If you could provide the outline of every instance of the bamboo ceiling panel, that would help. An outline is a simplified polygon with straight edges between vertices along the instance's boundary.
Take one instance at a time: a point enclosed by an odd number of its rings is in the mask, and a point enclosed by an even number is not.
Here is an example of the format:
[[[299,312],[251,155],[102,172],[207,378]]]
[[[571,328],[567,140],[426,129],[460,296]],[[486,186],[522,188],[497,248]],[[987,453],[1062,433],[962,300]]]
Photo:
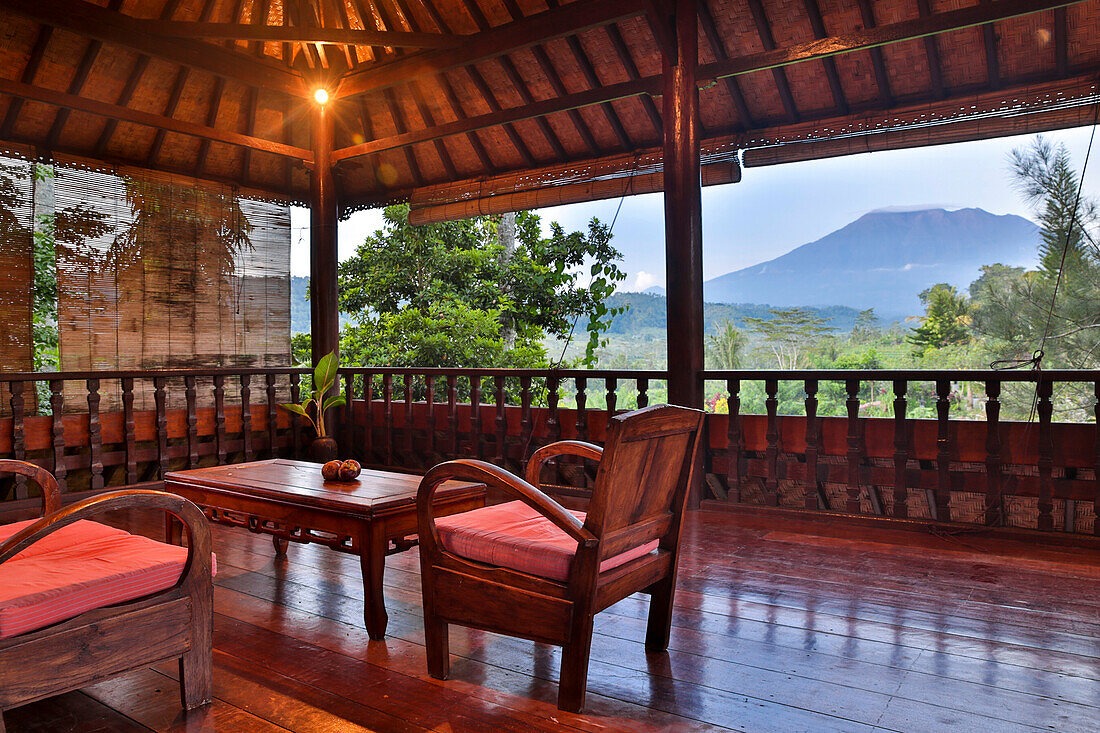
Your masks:
[[[321,84],[333,92],[337,150],[371,144],[365,154],[338,160],[336,177],[342,211],[417,197],[417,191],[464,188],[465,196],[503,186],[516,172],[574,165],[579,172],[599,161],[627,161],[652,152],[659,145],[661,50],[640,0],[321,0],[244,2],[225,0],[1,0],[0,13],[0,141],[31,146],[38,157],[62,154],[239,185],[290,201],[308,201],[310,93]],[[927,104],[934,115],[951,102],[991,92],[1010,97],[1037,84],[1091,80],[1100,68],[1100,0],[1083,0],[1055,10],[1044,0],[735,0],[700,0],[700,63],[740,64],[734,71],[713,69],[701,78],[700,115],[703,143],[732,141],[741,150],[786,143],[788,127],[810,123],[823,144],[849,125],[887,124],[900,111]],[[841,48],[874,32],[888,32],[890,42],[825,58],[751,65],[754,54],[777,53],[794,60],[797,50],[822,38]],[[995,20],[921,37],[914,29],[922,23],[961,13]],[[1012,125],[959,127],[970,136],[992,135]],[[1078,116],[1070,111],[1060,121],[1043,112],[1041,119],[1056,127]],[[323,43],[289,38],[293,35],[341,38]],[[809,149],[803,146],[786,157],[803,158]],[[366,33],[390,34],[368,41]]]

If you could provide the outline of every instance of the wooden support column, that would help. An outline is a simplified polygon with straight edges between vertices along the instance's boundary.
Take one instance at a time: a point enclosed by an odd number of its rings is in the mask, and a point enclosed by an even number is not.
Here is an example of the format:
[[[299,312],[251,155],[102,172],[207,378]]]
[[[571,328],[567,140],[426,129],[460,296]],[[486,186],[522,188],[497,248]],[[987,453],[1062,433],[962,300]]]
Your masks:
[[[314,365],[324,355],[338,348],[339,338],[339,324],[337,294],[337,240],[338,206],[331,157],[334,139],[333,101],[323,105],[310,101],[314,106],[311,118],[311,128],[314,162],[311,171],[311,226],[310,231],[311,265],[310,299],[311,307],[311,351]]]
[[[703,408],[703,387],[700,376],[704,366],[700,147],[698,123],[698,92],[696,83],[698,23],[696,0],[669,0],[655,5],[662,17],[654,20],[668,29],[663,57],[663,134],[667,301],[668,390],[670,403],[697,408]]]

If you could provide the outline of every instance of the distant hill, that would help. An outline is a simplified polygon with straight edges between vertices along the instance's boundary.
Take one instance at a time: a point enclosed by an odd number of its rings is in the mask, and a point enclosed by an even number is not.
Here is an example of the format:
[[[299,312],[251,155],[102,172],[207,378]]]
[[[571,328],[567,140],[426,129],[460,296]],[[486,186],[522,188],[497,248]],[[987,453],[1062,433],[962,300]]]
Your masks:
[[[612,295],[607,302],[608,307],[630,306],[626,312],[615,317],[608,332],[614,334],[637,335],[651,329],[659,330],[663,334],[666,327],[667,299],[662,295],[632,292],[622,292]],[[744,327],[743,318],[748,317],[768,317],[771,306],[760,304],[734,304],[709,302],[704,304],[704,330],[706,334],[716,333],[721,323],[731,319],[738,328]],[[826,320],[830,327],[842,332],[851,330],[858,314],[856,309],[843,306],[830,306],[819,308],[811,308],[818,316]]]
[[[963,289],[980,275],[980,265],[999,263],[1016,266],[1031,266],[1036,262],[1040,228],[1026,219],[1013,215],[994,215],[978,208],[956,210],[874,211],[814,242],[808,243],[772,260],[716,277],[704,283],[704,296],[709,303],[769,303],[777,307],[839,304],[857,309],[875,308],[876,314],[887,321],[922,313],[918,293],[935,283],[947,282]]]
[[[311,314],[310,305],[307,295],[310,278],[305,276],[291,276],[291,333],[309,333],[311,329]],[[351,318],[341,313],[340,320],[341,327],[350,322]]]

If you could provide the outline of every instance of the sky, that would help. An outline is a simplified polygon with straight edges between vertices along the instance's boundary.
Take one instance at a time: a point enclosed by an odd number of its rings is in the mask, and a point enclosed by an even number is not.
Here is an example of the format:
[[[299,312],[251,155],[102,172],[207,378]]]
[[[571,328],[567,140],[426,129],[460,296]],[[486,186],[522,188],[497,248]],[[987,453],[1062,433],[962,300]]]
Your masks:
[[[1014,214],[1032,218],[1032,213],[1011,186],[1007,160],[1012,149],[1030,144],[1033,135],[906,150],[866,153],[836,158],[746,169],[738,183],[702,189],[704,279],[711,278],[771,259],[824,236],[871,211],[884,208],[981,208],[995,214]],[[624,198],[613,231],[613,244],[624,254],[620,267],[628,274],[622,290],[640,290],[664,283],[663,207],[660,193]],[[566,230],[585,230],[592,216],[608,223],[613,220],[620,198],[538,210],[544,225],[558,220]],[[382,226],[380,210],[358,212],[339,225],[339,259],[347,259],[366,236]],[[292,275],[309,275],[308,210],[293,210]],[[1065,142],[1078,169],[1085,159],[1091,127],[1047,133],[1049,140]],[[1085,193],[1095,195],[1100,191],[1100,170],[1086,176]]]

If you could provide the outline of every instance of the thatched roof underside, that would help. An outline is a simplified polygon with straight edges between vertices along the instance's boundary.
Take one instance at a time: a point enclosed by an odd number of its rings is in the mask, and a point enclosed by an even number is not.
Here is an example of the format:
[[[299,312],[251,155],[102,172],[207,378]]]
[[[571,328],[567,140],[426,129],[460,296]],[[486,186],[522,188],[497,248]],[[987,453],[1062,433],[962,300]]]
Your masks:
[[[660,190],[661,50],[641,0],[96,0],[0,0],[0,139],[9,153],[151,169],[229,183],[272,197],[308,202],[311,92],[320,85],[330,89],[337,118],[337,182],[343,210],[411,199],[422,220]],[[874,150],[987,138],[1092,123],[1100,62],[1100,0],[1067,3],[1013,0],[702,0],[699,36],[704,183],[733,181],[745,167]]]

